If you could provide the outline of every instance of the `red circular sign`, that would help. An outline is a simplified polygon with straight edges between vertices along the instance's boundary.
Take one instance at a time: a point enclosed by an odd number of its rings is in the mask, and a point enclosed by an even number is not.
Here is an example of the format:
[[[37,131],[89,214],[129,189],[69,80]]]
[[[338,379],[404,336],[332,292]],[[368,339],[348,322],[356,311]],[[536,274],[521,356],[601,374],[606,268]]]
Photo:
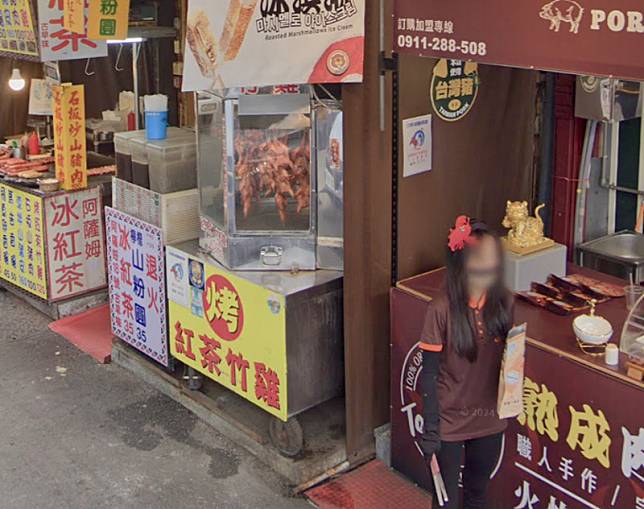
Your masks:
[[[236,289],[229,280],[222,276],[218,275],[212,275],[207,280],[204,287],[203,298],[203,305],[206,317],[216,335],[223,340],[232,341],[236,340],[242,332],[244,321],[244,313],[241,299]]]

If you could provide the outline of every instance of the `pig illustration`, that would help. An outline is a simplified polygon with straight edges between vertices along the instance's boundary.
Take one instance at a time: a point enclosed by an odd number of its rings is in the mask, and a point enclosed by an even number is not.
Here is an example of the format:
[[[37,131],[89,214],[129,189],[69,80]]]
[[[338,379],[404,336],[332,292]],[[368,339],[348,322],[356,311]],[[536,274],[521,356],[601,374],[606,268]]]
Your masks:
[[[577,34],[579,29],[584,10],[579,3],[573,0],[553,0],[542,7],[539,15],[543,19],[550,21],[550,30],[559,32],[562,22],[570,24],[570,32]]]

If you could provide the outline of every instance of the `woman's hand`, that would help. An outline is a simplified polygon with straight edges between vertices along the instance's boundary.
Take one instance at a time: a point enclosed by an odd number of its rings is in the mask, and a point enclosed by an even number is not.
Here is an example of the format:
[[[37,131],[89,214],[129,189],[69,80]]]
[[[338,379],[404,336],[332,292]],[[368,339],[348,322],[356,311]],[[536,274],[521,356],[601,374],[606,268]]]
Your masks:
[[[428,464],[430,463],[433,456],[440,451],[441,440],[438,433],[425,433],[421,438],[420,442],[420,446],[423,453],[425,459]]]

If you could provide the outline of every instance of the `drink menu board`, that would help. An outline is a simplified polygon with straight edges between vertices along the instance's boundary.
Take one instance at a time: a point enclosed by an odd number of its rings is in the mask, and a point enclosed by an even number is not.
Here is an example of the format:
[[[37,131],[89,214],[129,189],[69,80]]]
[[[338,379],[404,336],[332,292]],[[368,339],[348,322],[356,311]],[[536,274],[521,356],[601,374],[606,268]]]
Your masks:
[[[0,262],[1,272],[0,277],[26,291],[44,299],[47,299],[47,282],[45,258],[44,211],[44,202],[42,198],[4,184],[0,184],[0,208],[2,240],[0,247]]]
[[[13,56],[18,55],[23,55],[29,57],[37,58],[39,55],[36,37],[34,27],[30,0],[5,0],[0,3],[0,54],[5,53],[9,53]]]

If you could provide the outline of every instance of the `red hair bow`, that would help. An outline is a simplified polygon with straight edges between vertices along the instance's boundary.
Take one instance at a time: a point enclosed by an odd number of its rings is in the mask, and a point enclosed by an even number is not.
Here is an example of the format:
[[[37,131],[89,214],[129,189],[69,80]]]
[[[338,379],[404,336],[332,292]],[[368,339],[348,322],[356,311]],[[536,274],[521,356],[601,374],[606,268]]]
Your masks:
[[[472,245],[476,243],[476,238],[472,236],[472,228],[470,222],[470,218],[464,215],[462,215],[457,217],[454,228],[450,229],[449,240],[448,244],[449,248],[452,252],[460,251],[468,244]]]

